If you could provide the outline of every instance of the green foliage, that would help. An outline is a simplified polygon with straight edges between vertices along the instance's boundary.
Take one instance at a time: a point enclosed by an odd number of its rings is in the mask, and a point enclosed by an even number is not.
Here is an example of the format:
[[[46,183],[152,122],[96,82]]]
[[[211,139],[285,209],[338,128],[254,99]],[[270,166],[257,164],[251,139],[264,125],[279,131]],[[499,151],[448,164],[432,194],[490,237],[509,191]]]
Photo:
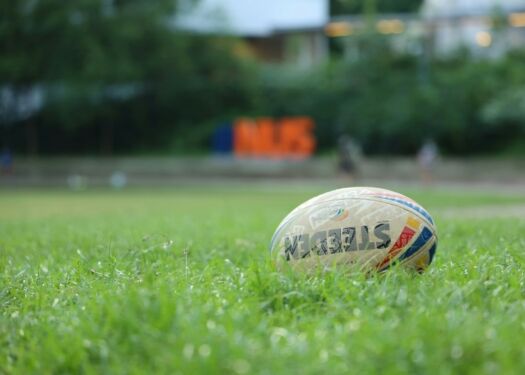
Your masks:
[[[221,373],[382,374],[520,374],[525,371],[523,309],[525,258],[523,254],[525,222],[517,218],[503,217],[506,209],[523,207],[525,197],[484,193],[431,191],[405,192],[419,201],[435,216],[439,233],[439,244],[435,261],[423,275],[407,274],[395,268],[379,278],[335,272],[310,276],[278,273],[268,260],[267,245],[275,227],[291,208],[319,191],[257,191],[192,188],[185,190],[125,191],[121,192],[5,191],[0,192],[0,372],[11,374],[44,373],[158,373],[217,374]]]
[[[41,149],[44,153],[52,151],[62,153],[83,152],[97,150],[99,143],[105,143],[107,152],[137,150],[144,148],[166,147],[176,135],[197,123],[233,114],[250,107],[252,98],[249,80],[244,79],[250,71],[249,64],[236,56],[237,40],[229,37],[218,37],[190,34],[174,29],[171,24],[176,11],[176,1],[170,0],[155,1],[143,0],[126,1],[82,0],[63,2],[52,0],[30,1],[2,1],[4,11],[0,17],[0,43],[3,57],[0,62],[0,83],[10,85],[15,91],[42,84],[46,94],[45,108],[35,120],[42,133]],[[15,144],[21,149],[23,131],[19,128],[10,130]],[[205,147],[201,143],[190,147]]]
[[[506,148],[506,152],[521,155],[525,154],[525,90],[522,88],[512,88],[506,90],[502,89],[502,92],[485,104],[481,111],[481,116],[483,120],[487,125],[487,131],[490,135],[493,142],[504,143],[510,135],[516,136],[513,142]]]
[[[389,45],[379,37],[364,44],[355,41],[360,57],[354,60],[339,59],[306,74],[293,76],[287,81],[276,75],[279,85],[267,85],[265,97],[279,99],[267,101],[267,112],[278,115],[288,112],[295,114],[306,113],[312,115],[318,124],[317,131],[321,148],[333,147],[335,138],[342,133],[347,133],[361,143],[368,154],[414,154],[426,138],[434,138],[444,153],[449,154],[464,155],[504,151],[525,138],[523,127],[525,123],[518,104],[521,87],[525,84],[525,73],[520,67],[521,53],[512,53],[500,60],[473,59],[461,53],[455,56],[427,61],[415,56],[401,55],[390,50]],[[507,90],[513,90],[512,98],[508,98]]]
[[[0,39],[2,47],[2,63],[0,67],[0,81],[16,84],[28,84],[77,80],[83,81],[116,82],[125,82],[147,76],[151,70],[158,71],[155,67],[159,59],[159,50],[154,47],[169,37],[166,28],[160,21],[173,11],[175,2],[166,0],[153,2],[144,0],[111,2],[100,0],[79,0],[64,2],[55,0],[22,1],[2,1],[2,11],[0,19]]]
[[[330,13],[334,15],[359,14],[367,12],[367,7],[379,13],[400,13],[417,12],[421,6],[423,2],[422,0],[368,0],[364,1],[360,0],[330,0]]]
[[[485,121],[492,124],[507,123],[511,124],[513,123],[521,127],[525,126],[525,90],[521,88],[519,89],[514,89],[502,92],[501,95],[488,102],[484,108],[482,113]]]

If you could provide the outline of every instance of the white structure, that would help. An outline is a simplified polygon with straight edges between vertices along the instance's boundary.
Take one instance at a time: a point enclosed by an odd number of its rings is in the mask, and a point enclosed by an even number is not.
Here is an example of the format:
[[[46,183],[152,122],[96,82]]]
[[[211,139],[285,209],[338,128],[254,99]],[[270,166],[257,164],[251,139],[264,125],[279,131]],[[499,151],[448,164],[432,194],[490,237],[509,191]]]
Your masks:
[[[464,16],[468,15],[473,16],[481,16],[500,11],[505,12],[511,12],[523,10],[525,7],[525,0],[426,0],[422,8],[422,12],[425,17],[432,17],[451,18],[456,17],[459,15]]]
[[[235,35],[245,39],[252,48],[254,54],[264,60],[270,61],[285,62],[307,66],[315,63],[326,56],[326,42],[323,30],[329,19],[329,0],[200,0],[196,2],[189,0],[185,0],[182,5],[174,22],[175,27],[201,33],[218,33]]]
[[[308,67],[320,62],[328,56],[327,37],[343,37],[344,53],[351,58],[358,58],[352,36],[358,34],[368,21],[361,15],[329,17],[329,0],[181,0],[182,6],[173,22],[175,27],[193,32],[235,35],[243,39],[250,48],[251,53],[263,61],[291,64],[295,67],[303,66]],[[424,0],[420,14],[378,14],[375,26],[377,32],[391,37],[392,44],[399,52],[421,53],[423,40],[430,40],[431,51],[438,55],[451,54],[464,47],[476,56],[498,57],[510,49],[525,46],[525,0]]]
[[[476,56],[482,57],[497,58],[511,49],[525,47],[525,0],[426,0],[423,4],[420,14],[378,14],[374,22],[374,26],[377,32],[389,36],[393,47],[399,52],[420,54],[424,49],[435,55],[445,56],[456,52],[461,49],[466,49]],[[366,18],[361,15],[333,17],[326,28],[326,32],[329,37],[346,37],[342,42],[344,54],[350,58],[358,58],[359,45],[353,42],[352,36],[360,33],[369,24]]]
[[[426,0],[422,8],[422,16],[425,22],[430,28],[433,40],[434,51],[438,54],[446,54],[463,47],[480,56],[497,57],[501,55],[511,48],[521,47],[525,46],[525,0]]]

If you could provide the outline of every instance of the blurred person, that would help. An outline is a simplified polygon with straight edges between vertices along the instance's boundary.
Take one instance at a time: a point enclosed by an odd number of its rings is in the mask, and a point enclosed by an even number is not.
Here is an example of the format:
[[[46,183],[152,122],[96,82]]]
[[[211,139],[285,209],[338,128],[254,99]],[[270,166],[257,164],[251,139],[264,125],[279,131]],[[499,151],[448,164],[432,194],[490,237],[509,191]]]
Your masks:
[[[13,157],[11,152],[9,148],[8,147],[4,147],[1,154],[0,158],[1,174],[4,175],[8,175],[12,174],[13,168]]]
[[[351,137],[345,134],[344,134],[339,137],[338,142],[338,168],[341,175],[347,177],[352,181],[355,179],[359,171],[359,165],[361,161],[362,155],[361,148],[359,144]]]
[[[421,182],[424,184],[431,184],[433,180],[433,171],[437,162],[439,155],[439,150],[437,144],[431,139],[427,139],[422,145],[417,154],[417,161],[419,166]]]

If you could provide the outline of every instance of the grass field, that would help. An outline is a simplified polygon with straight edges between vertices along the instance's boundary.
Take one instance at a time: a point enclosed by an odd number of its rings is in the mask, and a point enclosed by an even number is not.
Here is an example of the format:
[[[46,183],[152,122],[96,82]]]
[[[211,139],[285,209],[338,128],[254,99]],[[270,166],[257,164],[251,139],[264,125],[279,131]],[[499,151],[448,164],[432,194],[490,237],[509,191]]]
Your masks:
[[[400,190],[423,204],[435,216],[440,240],[435,262],[424,275],[410,275],[396,268],[381,276],[369,278],[333,272],[316,276],[282,274],[274,270],[268,256],[267,246],[277,224],[295,205],[322,191],[273,190],[201,188],[197,189],[66,192],[62,191],[0,191],[0,373],[13,374],[79,373],[260,374],[292,373],[309,374],[525,374],[525,216],[505,214],[507,209],[525,205],[525,195],[504,196],[481,193]]]

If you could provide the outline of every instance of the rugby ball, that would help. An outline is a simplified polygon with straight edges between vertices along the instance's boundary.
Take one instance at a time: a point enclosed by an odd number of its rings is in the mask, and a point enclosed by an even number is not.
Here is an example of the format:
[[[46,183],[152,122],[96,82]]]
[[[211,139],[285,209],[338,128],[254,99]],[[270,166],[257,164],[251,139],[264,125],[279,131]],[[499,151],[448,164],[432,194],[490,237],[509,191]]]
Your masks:
[[[373,271],[382,272],[397,264],[419,272],[424,271],[431,263],[435,255],[437,244],[436,227],[430,214],[420,205],[404,195],[384,189],[369,187],[355,187],[335,190],[315,197],[298,206],[285,217],[277,228],[270,243],[270,249],[278,264],[288,264],[295,269],[309,270],[318,266],[325,268],[344,266],[369,272]]]

